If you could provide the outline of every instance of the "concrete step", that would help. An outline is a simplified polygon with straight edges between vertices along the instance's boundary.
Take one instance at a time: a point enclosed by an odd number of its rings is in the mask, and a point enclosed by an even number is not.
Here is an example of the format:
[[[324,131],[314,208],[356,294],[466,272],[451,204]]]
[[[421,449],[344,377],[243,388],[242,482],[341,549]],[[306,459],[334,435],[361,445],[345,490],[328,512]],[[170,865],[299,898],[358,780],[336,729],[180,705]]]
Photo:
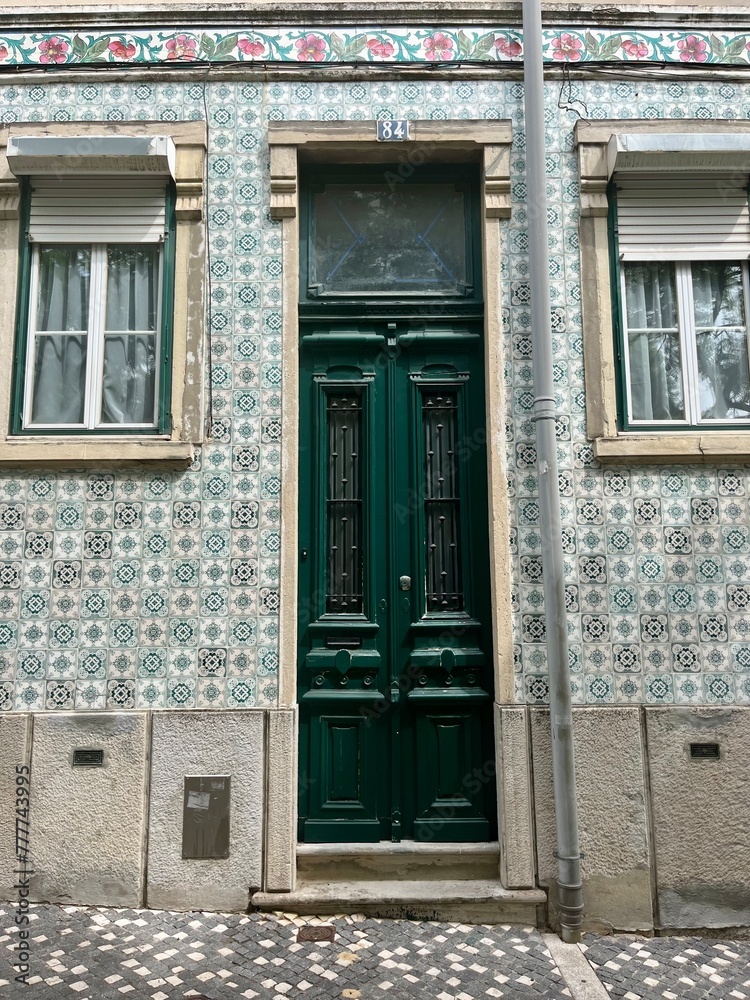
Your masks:
[[[541,889],[511,890],[503,888],[498,881],[478,879],[448,880],[376,880],[321,882],[298,880],[295,891],[288,893],[255,892],[251,901],[254,909],[266,911],[280,911],[310,915],[360,913],[371,917],[460,922],[486,924],[544,925],[546,896]]]
[[[426,843],[404,841],[397,844],[386,842],[370,844],[300,844],[297,848],[297,873],[302,880],[317,882],[352,882],[360,880],[427,880],[497,879],[499,870],[499,843]]]

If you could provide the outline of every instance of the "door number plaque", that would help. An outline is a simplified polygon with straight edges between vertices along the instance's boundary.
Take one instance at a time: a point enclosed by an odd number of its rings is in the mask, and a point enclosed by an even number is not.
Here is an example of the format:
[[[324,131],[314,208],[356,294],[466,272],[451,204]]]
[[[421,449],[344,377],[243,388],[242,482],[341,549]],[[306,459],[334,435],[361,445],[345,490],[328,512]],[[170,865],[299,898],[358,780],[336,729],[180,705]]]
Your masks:
[[[377,141],[405,141],[410,139],[410,134],[409,121],[405,120],[377,120]]]

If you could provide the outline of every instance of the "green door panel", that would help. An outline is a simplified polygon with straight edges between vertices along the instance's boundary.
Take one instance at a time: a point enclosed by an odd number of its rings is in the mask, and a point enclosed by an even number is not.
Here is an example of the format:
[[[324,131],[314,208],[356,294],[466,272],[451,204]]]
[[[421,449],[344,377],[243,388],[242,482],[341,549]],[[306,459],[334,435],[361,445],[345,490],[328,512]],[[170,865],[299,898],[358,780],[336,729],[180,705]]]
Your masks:
[[[486,840],[496,834],[492,732],[492,652],[490,628],[483,348],[481,322],[357,321],[306,321],[300,341],[299,687],[300,707],[300,839],[307,842],[423,839],[439,841]]]
[[[309,727],[312,771],[314,778],[309,785],[311,816],[304,828],[307,842],[376,841],[381,840],[381,824],[377,821],[376,786],[372,775],[378,761],[377,734],[358,711],[347,713],[343,707],[333,708],[329,700],[319,710],[306,703],[303,709]]]

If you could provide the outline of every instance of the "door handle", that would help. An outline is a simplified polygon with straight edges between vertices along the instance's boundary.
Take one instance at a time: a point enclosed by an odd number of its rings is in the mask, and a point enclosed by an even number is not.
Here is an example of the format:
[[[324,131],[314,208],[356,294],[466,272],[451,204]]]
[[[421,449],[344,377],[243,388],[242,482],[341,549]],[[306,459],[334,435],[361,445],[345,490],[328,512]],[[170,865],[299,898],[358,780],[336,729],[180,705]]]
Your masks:
[[[410,576],[404,575],[399,578],[399,586],[400,590],[405,591],[410,591],[412,583]]]

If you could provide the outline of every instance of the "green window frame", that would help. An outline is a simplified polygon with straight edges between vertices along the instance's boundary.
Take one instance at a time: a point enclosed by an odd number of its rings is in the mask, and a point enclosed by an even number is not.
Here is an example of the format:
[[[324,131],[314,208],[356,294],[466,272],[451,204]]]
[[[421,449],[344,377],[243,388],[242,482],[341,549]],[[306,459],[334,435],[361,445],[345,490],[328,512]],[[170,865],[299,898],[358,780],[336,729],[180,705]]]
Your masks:
[[[171,434],[171,407],[176,221],[175,215],[176,191],[174,181],[167,181],[165,199],[165,237],[158,243],[133,244],[133,246],[158,246],[159,291],[156,322],[154,332],[158,345],[155,351],[155,377],[156,381],[155,418],[152,425],[137,424],[99,423],[89,420],[91,426],[47,424],[35,427],[24,419],[30,411],[29,395],[32,391],[31,320],[36,303],[32,301],[38,257],[45,245],[32,243],[29,237],[32,192],[30,179],[25,179],[22,184],[20,222],[19,271],[14,352],[11,389],[10,434],[18,436],[63,436],[67,437],[94,436],[167,436]],[[71,242],[54,246],[89,247],[96,261],[95,270],[102,282],[107,270],[107,247],[131,246],[120,242]],[[95,371],[89,366],[85,385],[86,399],[93,392],[100,392],[104,361]],[[95,324],[95,331],[102,340],[97,349],[103,359],[104,318]],[[92,293],[87,313],[87,330],[91,331],[93,313],[97,306]],[[99,312],[103,313],[102,303],[98,303]]]
[[[617,185],[612,180],[607,186],[611,302],[616,372],[617,425],[619,430],[670,433],[737,430],[750,429],[750,272],[747,260],[668,259],[657,261],[621,260],[618,235],[618,212]],[[701,361],[700,338],[718,334],[728,342],[732,333],[740,335],[733,338],[735,344],[744,342],[748,408],[746,417],[712,416],[705,397],[717,396],[718,385],[707,374],[707,364]],[[653,407],[651,416],[637,416],[634,386],[636,380],[630,349],[632,337],[648,339],[649,349],[659,336],[672,339],[671,358],[663,364],[664,371],[673,377],[670,392],[672,411],[682,409],[681,413],[664,415],[668,409],[667,390],[663,392],[664,400],[661,410]],[[671,296],[675,300],[668,328],[636,328],[629,313],[626,289],[626,269],[661,269],[661,277],[671,272]],[[699,284],[696,269],[712,267],[734,273],[742,321],[708,328],[700,326],[695,291]],[[678,356],[679,378],[674,377],[675,356]],[[734,365],[738,368],[742,366],[741,357]],[[714,307],[722,312],[720,301]]]

